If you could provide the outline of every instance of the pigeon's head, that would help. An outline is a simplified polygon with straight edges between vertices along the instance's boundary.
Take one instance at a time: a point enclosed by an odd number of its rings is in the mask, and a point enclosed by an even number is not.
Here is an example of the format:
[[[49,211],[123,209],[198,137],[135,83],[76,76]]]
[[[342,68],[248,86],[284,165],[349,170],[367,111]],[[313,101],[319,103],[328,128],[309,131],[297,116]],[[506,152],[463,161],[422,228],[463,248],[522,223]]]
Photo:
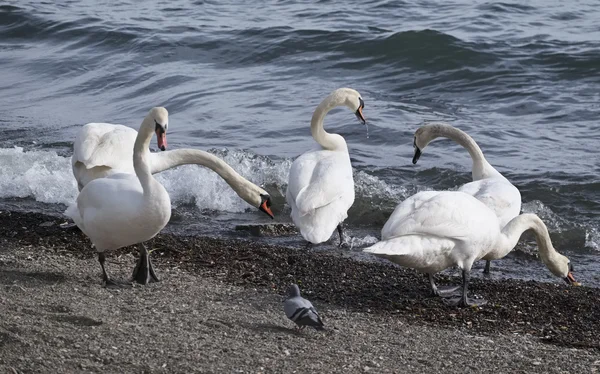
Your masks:
[[[300,296],[300,292],[299,288],[297,284],[292,284],[288,289],[288,298],[291,298]]]

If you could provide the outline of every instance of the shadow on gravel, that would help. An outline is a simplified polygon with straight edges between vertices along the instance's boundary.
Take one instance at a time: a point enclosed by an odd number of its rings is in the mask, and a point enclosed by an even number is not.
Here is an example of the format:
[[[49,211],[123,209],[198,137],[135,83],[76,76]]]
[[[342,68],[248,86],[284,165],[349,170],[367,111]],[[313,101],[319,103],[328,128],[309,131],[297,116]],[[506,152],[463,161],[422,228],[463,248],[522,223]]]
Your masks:
[[[52,272],[34,272],[18,270],[2,270],[0,273],[0,284],[11,285],[18,285],[28,287],[38,287],[51,284],[63,283],[67,280],[63,274]]]

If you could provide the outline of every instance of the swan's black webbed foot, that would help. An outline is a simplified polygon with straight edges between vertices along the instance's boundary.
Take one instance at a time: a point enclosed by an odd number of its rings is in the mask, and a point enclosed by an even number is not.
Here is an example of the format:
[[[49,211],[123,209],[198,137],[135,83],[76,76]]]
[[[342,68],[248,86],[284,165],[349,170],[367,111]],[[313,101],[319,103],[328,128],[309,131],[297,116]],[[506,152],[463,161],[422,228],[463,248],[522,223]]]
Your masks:
[[[487,300],[483,299],[484,298],[478,299],[473,299],[469,297],[465,297],[461,296],[457,296],[448,298],[444,298],[443,301],[446,305],[463,307],[468,306],[482,306],[487,304]]]
[[[428,274],[429,282],[430,280],[431,293],[433,296],[446,297],[451,297],[456,295],[460,295],[462,292],[462,286],[439,286],[441,287],[436,286],[433,276],[433,274]]]
[[[482,306],[488,303],[485,299],[473,299],[468,297],[468,284],[470,280],[470,271],[463,269],[462,273],[463,277],[462,295],[454,297],[448,298],[444,298],[443,301],[446,305],[455,306]]]
[[[462,294],[462,287],[460,286],[438,286],[436,291],[438,291],[433,295],[438,296],[444,298],[448,298]]]
[[[146,248],[142,242],[139,244],[140,256],[132,275],[132,280],[136,281],[137,283],[145,285],[152,282],[158,282],[160,281],[156,275],[149,257],[148,252]]]
[[[103,275],[103,284],[102,282],[103,287],[108,288],[116,289],[121,288],[126,288],[131,287],[131,284],[127,282],[118,281],[111,279],[105,269],[105,254],[102,252],[98,252],[98,259],[100,263],[102,269]]]
[[[114,289],[128,288],[132,287],[132,284],[128,282],[114,280],[110,278],[106,279],[103,279],[103,288]]]

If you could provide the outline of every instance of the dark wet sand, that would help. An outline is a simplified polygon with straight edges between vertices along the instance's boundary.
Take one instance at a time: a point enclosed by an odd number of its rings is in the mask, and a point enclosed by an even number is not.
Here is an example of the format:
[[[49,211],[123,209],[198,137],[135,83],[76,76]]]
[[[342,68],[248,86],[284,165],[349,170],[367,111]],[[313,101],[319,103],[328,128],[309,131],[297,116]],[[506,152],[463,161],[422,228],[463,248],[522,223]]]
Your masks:
[[[65,220],[33,213],[0,212],[0,372],[295,372],[402,372],[463,373],[500,372],[547,373],[600,372],[600,289],[533,282],[473,280],[471,291],[491,301],[482,308],[455,309],[428,295],[427,281],[421,274],[387,264],[359,262],[334,254],[265,245],[257,241],[240,241],[161,235],[151,242],[153,260],[162,282],[118,291],[102,289],[98,263],[86,237],[77,230],[64,230],[58,225]],[[292,323],[283,316],[281,301],[284,290],[290,282],[298,282],[304,294],[318,307],[329,330],[323,334],[312,330],[295,333]],[[115,277],[128,278],[135,263],[136,249],[130,247],[109,255],[109,270]],[[440,284],[457,280],[439,277]]]

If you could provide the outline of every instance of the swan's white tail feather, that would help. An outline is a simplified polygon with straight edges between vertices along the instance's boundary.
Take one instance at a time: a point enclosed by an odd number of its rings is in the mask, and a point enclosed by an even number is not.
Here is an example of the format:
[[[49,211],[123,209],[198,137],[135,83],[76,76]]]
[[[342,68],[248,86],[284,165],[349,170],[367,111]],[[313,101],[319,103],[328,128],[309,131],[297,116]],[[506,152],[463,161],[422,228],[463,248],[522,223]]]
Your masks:
[[[78,206],[77,202],[72,202],[65,211],[64,214],[72,219],[77,226],[83,231],[84,230],[82,217],[80,212]]]
[[[370,253],[376,255],[399,255],[411,253],[411,248],[414,248],[414,242],[416,238],[412,236],[403,236],[385,240],[380,241],[362,250],[364,252]]]

